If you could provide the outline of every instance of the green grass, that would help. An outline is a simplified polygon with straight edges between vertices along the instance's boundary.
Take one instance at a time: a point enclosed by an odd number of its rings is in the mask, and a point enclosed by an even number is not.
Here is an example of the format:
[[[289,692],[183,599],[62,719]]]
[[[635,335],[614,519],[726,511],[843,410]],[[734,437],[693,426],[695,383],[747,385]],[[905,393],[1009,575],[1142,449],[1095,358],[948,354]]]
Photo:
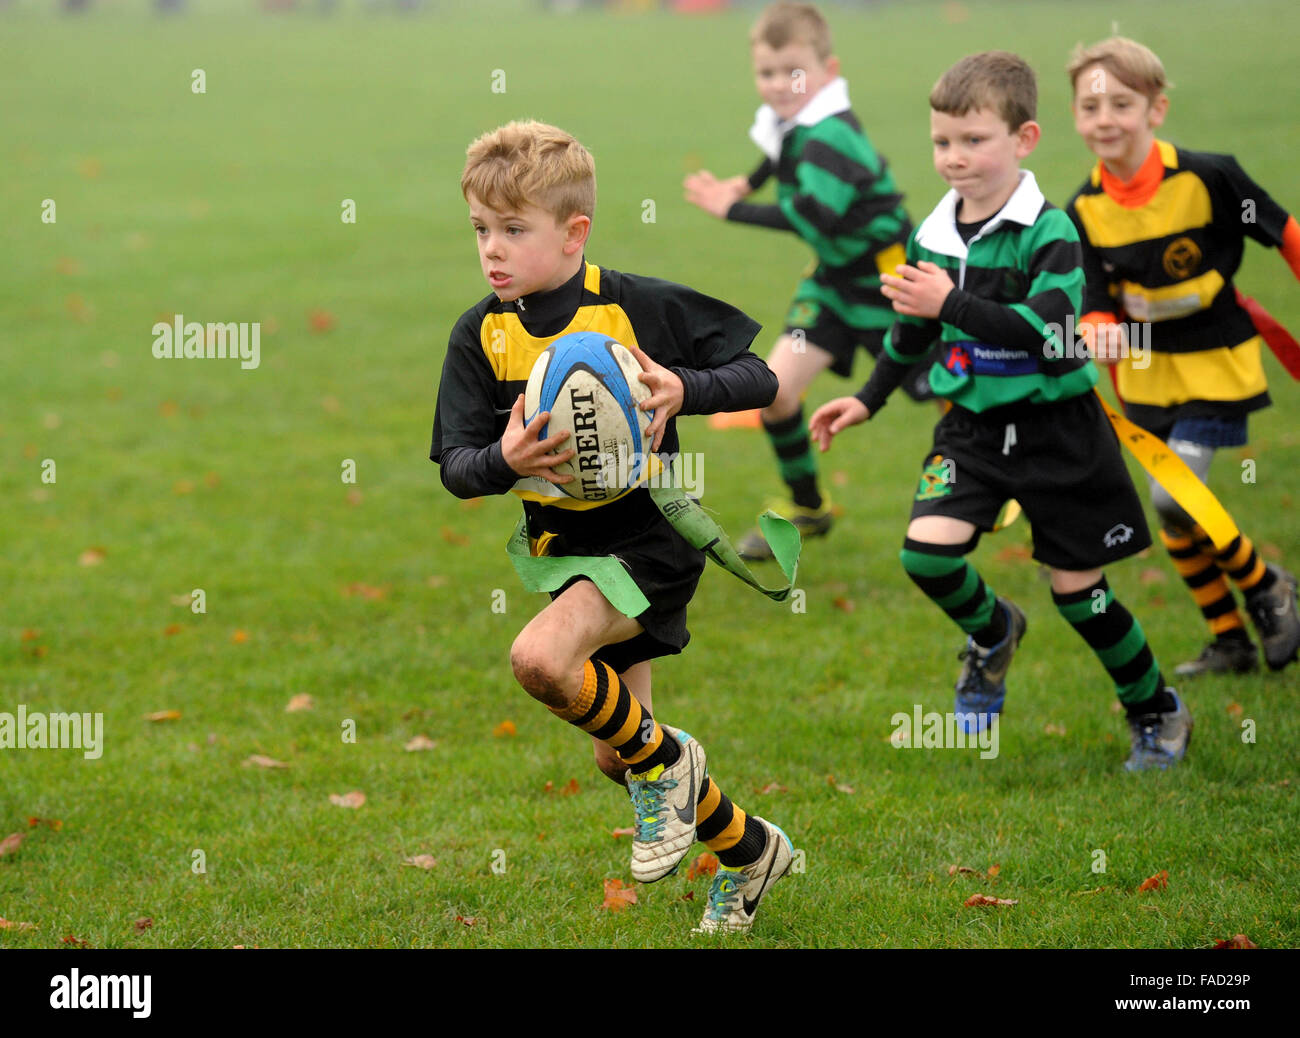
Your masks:
[[[702,908],[706,882],[667,878],[619,915],[600,910],[602,879],[627,876],[628,802],[592,768],[585,737],[556,722],[513,684],[506,655],[514,635],[542,602],[520,592],[503,550],[517,507],[502,499],[472,507],[447,495],[425,456],[445,338],[457,315],[485,294],[457,182],[467,142],[507,118],[539,116],[577,132],[597,156],[601,195],[589,256],[598,264],[676,279],[735,302],[763,322],[765,353],[808,252],[792,237],[717,224],[681,201],[681,176],[701,163],[723,176],[752,168],[745,11],[710,18],[551,16],[501,3],[499,20],[444,8],[425,18],[271,17],[222,12],[159,22],[124,4],[69,21],[21,8],[1,14],[0,363],[0,500],[0,709],[103,711],[106,747],[98,762],[67,752],[0,750],[0,837],[52,817],[0,864],[0,917],[38,923],[36,931],[0,930],[0,946],[53,946],[69,933],[98,946],[664,946],[684,943]],[[896,555],[934,412],[899,400],[825,459],[844,518],[831,540],[807,546],[800,577],[808,611],[775,606],[713,569],[691,610],[692,647],[656,667],[656,712],[702,738],[718,783],[747,809],[779,821],[805,853],[806,871],[779,884],[748,944],[759,947],[1200,947],[1242,931],[1263,947],[1298,944],[1296,671],[1188,687],[1198,729],[1187,764],[1171,774],[1121,774],[1128,738],[1102,671],[1055,612],[1034,565],[1014,556],[1028,543],[1024,523],[987,540],[974,558],[993,587],[1026,606],[1032,628],[1014,669],[999,757],[896,750],[887,742],[895,710],[949,709],[960,636],[907,581]],[[943,190],[929,165],[925,94],[959,55],[995,45],[1020,51],[1040,69],[1043,142],[1030,164],[1049,197],[1063,203],[1090,165],[1068,119],[1063,64],[1070,46],[1120,28],[1156,46],[1177,86],[1166,134],[1184,146],[1232,153],[1288,207],[1299,136],[1291,3],[970,4],[968,21],[950,23],[937,3],[831,13],[856,108],[921,218]],[[1267,553],[1300,562],[1292,499],[1300,440],[1287,418],[1297,390],[1269,357],[1277,406],[1251,421],[1257,483],[1237,480],[1238,451],[1218,459],[1214,487]],[[713,431],[694,417],[680,422],[684,448],[704,452],[707,502],[737,535],[776,483],[766,444],[754,433]],[[1140,618],[1166,668],[1197,652],[1204,629],[1160,553],[1111,568],[1112,585]],[[261,366],[153,360],[151,324],[177,310],[191,320],[263,321]],[[1251,245],[1240,283],[1295,329],[1300,299],[1280,258]],[[1020,900],[1000,911],[962,908],[975,891]],[[998,863],[997,879],[948,875],[948,866]],[[358,789],[369,798],[359,811],[332,806],[328,795]],[[275,772],[240,766],[256,752],[291,764]],[[1140,881],[1165,868],[1169,889],[1138,895]],[[846,388],[831,378],[815,385],[813,405]],[[205,589],[204,615],[172,599]],[[310,331],[313,310],[335,315],[333,331]],[[284,712],[299,692],[315,696],[313,712]],[[429,753],[402,750],[420,732],[438,741]],[[387,589],[380,599],[343,594],[354,583]],[[342,199],[357,200],[357,225],[339,222]],[[438,860],[429,872],[400,863],[425,852]],[[180,709],[180,721],[150,724],[145,713]],[[206,70],[207,94],[190,93],[192,69]],[[44,198],[56,199],[57,224],[40,223]],[[347,458],[358,464],[355,488],[339,480]],[[40,483],[45,458],[57,462],[57,484]],[[1242,743],[1240,720],[1256,721],[1257,742]],[[493,69],[506,71],[506,94],[490,92]],[[77,563],[91,546],[106,552],[99,566]],[[656,200],[656,223],[642,223],[642,200]]]

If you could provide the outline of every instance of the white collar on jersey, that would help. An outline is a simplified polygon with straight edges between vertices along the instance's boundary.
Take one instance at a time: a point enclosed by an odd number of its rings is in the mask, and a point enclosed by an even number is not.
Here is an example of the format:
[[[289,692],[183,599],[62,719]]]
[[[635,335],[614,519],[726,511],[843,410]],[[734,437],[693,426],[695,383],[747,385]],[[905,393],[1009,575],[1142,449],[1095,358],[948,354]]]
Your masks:
[[[968,254],[967,244],[962,240],[956,226],[956,211],[959,195],[953,188],[943,198],[932,212],[925,218],[917,232],[916,241],[922,247],[933,252],[965,259]],[[1001,209],[988,220],[980,231],[978,237],[984,238],[1004,222],[1013,222],[1027,227],[1033,224],[1045,200],[1032,171],[1022,170],[1017,188]]]
[[[837,77],[820,90],[792,119],[783,121],[769,105],[764,104],[757,110],[754,123],[749,132],[749,136],[771,161],[775,162],[779,159],[783,138],[797,125],[810,126],[850,108],[847,81],[842,77]]]

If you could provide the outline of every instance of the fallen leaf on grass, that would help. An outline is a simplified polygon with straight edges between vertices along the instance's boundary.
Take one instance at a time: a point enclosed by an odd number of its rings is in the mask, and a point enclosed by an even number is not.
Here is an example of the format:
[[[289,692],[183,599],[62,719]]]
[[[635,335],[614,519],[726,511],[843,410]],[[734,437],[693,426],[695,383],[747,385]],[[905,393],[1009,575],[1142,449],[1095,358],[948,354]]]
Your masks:
[[[1233,949],[1256,949],[1259,947],[1243,934],[1238,934],[1227,940],[1217,941],[1214,946],[1214,950]]]
[[[362,491],[356,487],[352,487],[347,491],[346,498],[348,504],[354,507],[358,506],[362,503],[364,496]]]
[[[1167,581],[1167,575],[1163,570],[1153,567],[1148,567],[1140,571],[1139,576],[1139,582],[1144,585],[1160,584]]]
[[[513,737],[517,735],[517,730],[513,721],[509,720],[505,720],[497,725],[493,730],[493,735],[499,737]]]
[[[106,552],[104,548],[100,547],[90,547],[83,551],[79,556],[77,561],[79,565],[88,567],[98,565],[102,563],[106,556]]]
[[[1144,880],[1138,888],[1138,892],[1144,892],[1149,890],[1162,889],[1167,888],[1168,870],[1163,870],[1155,875]]]
[[[638,902],[636,890],[625,886],[621,879],[616,878],[604,880],[604,898],[601,908],[616,912],[622,910],[627,906]]]
[[[237,629],[232,633],[231,642],[237,644],[241,644],[247,642],[249,638],[249,635],[247,631],[242,629]]]
[[[152,927],[154,920],[150,917],[144,917],[134,921],[134,928],[137,933],[142,933]]]
[[[242,762],[242,766],[246,767],[251,766],[255,766],[267,769],[284,769],[290,766],[287,762],[280,761],[265,755],[259,754],[253,754]]]
[[[14,832],[0,841],[0,857],[16,852],[27,834],[20,832]]]
[[[768,784],[757,790],[757,794],[781,793],[788,792],[787,787],[775,782],[769,782]]]
[[[682,901],[695,901],[695,895],[694,891],[688,891],[679,899]]]
[[[856,607],[853,600],[839,595],[832,600],[833,607],[845,613],[853,613]]]
[[[427,870],[432,869],[437,863],[433,856],[428,854],[421,854],[411,857],[405,858],[402,863],[403,866],[411,867],[415,867]]]
[[[441,528],[440,534],[443,540],[455,546],[467,546],[470,542],[468,537],[458,533],[449,527],[445,526]]]
[[[1023,544],[1012,544],[1001,549],[995,554],[995,559],[1000,562],[1011,562],[1031,559],[1031,551],[1029,547]]]
[[[352,791],[342,795],[336,794],[330,794],[329,799],[331,803],[344,808],[358,808],[366,802],[365,794],[359,791]]]
[[[35,923],[19,921],[10,921],[0,916],[0,929],[12,929],[20,932],[37,928]]]
[[[180,633],[184,630],[184,626],[178,623],[171,623],[164,628],[163,635],[169,637]]]
[[[359,582],[355,582],[344,587],[342,593],[347,597],[361,597],[367,600],[375,601],[384,599],[389,594],[390,586],[374,586]]]
[[[712,876],[717,873],[719,862],[717,857],[708,853],[702,853],[697,857],[692,865],[687,868],[687,880],[693,880],[702,876]]]
[[[994,863],[987,871],[988,878],[996,878],[1000,871],[1000,864]]]
[[[978,874],[978,870],[967,866],[954,864],[949,866],[948,873],[950,876],[960,874]]]
[[[1044,733],[1049,735],[1060,736],[1064,736],[1067,734],[1066,727],[1049,721],[1044,728]]]
[[[826,780],[827,784],[838,790],[839,792],[847,794],[854,794],[856,791],[854,787],[841,783],[837,783],[835,775],[827,775]]]
[[[1018,904],[1018,899],[1004,899],[991,897],[981,894],[974,894],[964,902],[964,907],[995,906],[1008,906]]]
[[[27,642],[37,640],[40,636],[40,631],[36,629],[24,629],[21,634],[20,639],[21,642]]]
[[[329,310],[317,309],[310,312],[309,317],[309,326],[313,332],[322,333],[332,330],[336,323],[335,317]]]
[[[55,831],[61,830],[63,826],[62,820],[58,819],[47,819],[34,816],[28,818],[29,829],[42,824]]]
[[[567,784],[559,790],[562,796],[570,796],[578,793],[580,788],[576,778],[571,778]]]
[[[1234,701],[1228,704],[1226,711],[1230,717],[1240,717],[1244,711],[1242,705]]]
[[[457,914],[454,921],[461,923],[467,927],[471,927],[475,925],[477,921],[477,917],[467,917]]]
[[[309,693],[299,693],[292,696],[286,708],[286,712],[295,712],[306,711],[314,709],[314,699]]]
[[[404,749],[408,752],[425,751],[431,750],[436,747],[436,742],[424,734],[417,734],[404,745]]]
[[[636,831],[634,827],[629,827],[625,828],[617,828],[612,831],[612,835],[615,840],[625,836],[634,836]]]
[[[182,715],[179,710],[171,709],[156,711],[145,716],[145,720],[155,723],[179,720]]]
[[[73,935],[66,935],[61,938],[61,943],[69,944],[78,947],[87,948],[91,947],[88,942],[77,938]]]

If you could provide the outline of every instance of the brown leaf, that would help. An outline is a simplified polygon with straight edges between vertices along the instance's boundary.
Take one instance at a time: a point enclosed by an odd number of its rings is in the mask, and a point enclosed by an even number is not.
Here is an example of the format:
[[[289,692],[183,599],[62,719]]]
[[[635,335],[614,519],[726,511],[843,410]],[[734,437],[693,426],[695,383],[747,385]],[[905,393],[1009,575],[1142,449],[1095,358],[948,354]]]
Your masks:
[[[1005,546],[996,552],[995,559],[1000,562],[1009,562],[1029,560],[1032,556],[1030,548],[1026,545],[1017,543]]]
[[[470,543],[469,538],[459,533],[447,526],[442,526],[440,533],[443,540],[455,546],[466,546]]]
[[[616,912],[638,902],[637,894],[635,889],[626,887],[621,879],[604,879],[604,898],[601,908]]]
[[[625,836],[634,836],[636,831],[634,827],[629,827],[625,828],[617,828],[612,831],[612,835],[615,840]]]
[[[688,891],[679,899],[682,901],[695,901],[695,896],[694,891]]]
[[[389,585],[381,586],[373,586],[360,582],[355,582],[346,586],[342,593],[347,597],[360,597],[372,601],[385,599],[391,589]]]
[[[60,831],[63,827],[63,822],[59,819],[47,819],[34,816],[28,818],[29,827],[35,827],[42,824],[54,831]]]
[[[334,794],[330,794],[329,799],[331,803],[341,807],[355,809],[365,804],[366,798],[365,794],[359,791],[352,791],[342,795]]]
[[[155,723],[179,720],[182,716],[181,711],[174,709],[159,710],[145,715],[145,719],[151,722]]]
[[[87,948],[91,947],[88,942],[77,938],[72,935],[67,935],[61,938],[61,943],[70,944],[79,947]]]
[[[350,487],[346,495],[346,499],[349,505],[354,507],[358,506],[362,503],[364,496],[362,491],[356,487]]]
[[[1141,570],[1139,574],[1139,582],[1144,585],[1161,584],[1166,582],[1168,578],[1164,570],[1154,567],[1148,567]]]
[[[406,752],[426,751],[434,749],[436,745],[436,742],[424,734],[417,734],[405,744],[404,748]]]
[[[159,411],[161,416],[166,417],[175,417],[179,412],[179,406],[174,400],[165,400],[159,406]]]
[[[948,873],[950,876],[960,874],[978,874],[978,870],[967,866],[954,864],[949,866]]]
[[[232,633],[231,642],[235,644],[241,644],[247,642],[249,638],[249,635],[247,631],[243,629],[237,629]]]
[[[783,793],[788,791],[787,787],[775,782],[771,782],[756,791],[761,795],[772,793]]]
[[[24,832],[14,832],[0,841],[0,858],[16,852],[26,835]]]
[[[246,767],[251,766],[260,767],[266,769],[285,769],[291,766],[287,763],[261,754],[253,754],[242,762],[242,766]]]
[[[1045,734],[1057,736],[1066,736],[1066,729],[1064,725],[1059,725],[1053,722],[1050,722],[1045,725],[1044,730]]]
[[[554,792],[554,786],[553,781],[547,780],[543,789],[543,792],[549,794]]]
[[[36,629],[24,629],[20,636],[20,641],[27,642],[37,640],[40,636],[40,631]]]
[[[1242,706],[1240,703],[1233,701],[1228,704],[1226,711],[1230,717],[1240,717],[1244,711]]]
[[[498,724],[493,730],[493,735],[499,737],[513,737],[517,735],[517,730],[513,721],[509,720],[505,720]]]
[[[93,546],[83,551],[79,556],[77,561],[79,565],[88,567],[98,565],[103,562],[106,556],[106,552],[103,547]]]
[[[30,922],[16,921],[10,921],[0,916],[0,929],[12,929],[20,932],[36,928],[36,924]]]
[[[467,917],[457,914],[454,920],[468,927],[474,926],[477,922],[477,917]]]
[[[183,631],[184,629],[183,625],[176,623],[172,623],[164,627],[163,634],[168,637],[173,636]]]
[[[973,895],[964,902],[964,907],[995,906],[1013,905],[1018,904],[1018,899],[1006,899],[991,897],[978,893]]]
[[[404,866],[421,868],[427,870],[432,869],[437,863],[433,856],[429,854],[422,854],[411,857],[404,858],[402,864]]]
[[[1214,946],[1214,950],[1233,949],[1256,949],[1259,947],[1254,943],[1244,934],[1238,934],[1229,939],[1217,941]]]
[[[1150,890],[1163,889],[1167,887],[1168,871],[1163,869],[1161,872],[1144,880],[1138,889],[1138,893]]]
[[[322,333],[330,331],[335,327],[336,319],[334,315],[327,310],[317,309],[310,312],[309,317],[309,326],[313,332]]]
[[[295,712],[308,711],[314,709],[314,700],[311,694],[305,693],[299,693],[292,696],[286,708],[286,712]]]
[[[856,607],[853,600],[842,596],[837,596],[832,601],[833,607],[845,613],[853,613]]]
[[[150,917],[144,917],[134,921],[134,928],[137,933],[142,933],[152,927],[153,923],[153,919]]]
[[[570,796],[578,793],[580,788],[576,778],[571,778],[567,784],[559,790],[562,796]]]
[[[988,878],[996,878],[1000,871],[1000,864],[994,863],[987,871]]]
[[[693,864],[688,867],[687,874],[687,880],[693,880],[701,876],[710,876],[715,875],[719,866],[719,861],[717,857],[708,853],[702,853],[695,860]]]
[[[847,486],[849,478],[847,472],[843,470],[833,470],[831,474],[831,480],[834,486],[840,487]]]

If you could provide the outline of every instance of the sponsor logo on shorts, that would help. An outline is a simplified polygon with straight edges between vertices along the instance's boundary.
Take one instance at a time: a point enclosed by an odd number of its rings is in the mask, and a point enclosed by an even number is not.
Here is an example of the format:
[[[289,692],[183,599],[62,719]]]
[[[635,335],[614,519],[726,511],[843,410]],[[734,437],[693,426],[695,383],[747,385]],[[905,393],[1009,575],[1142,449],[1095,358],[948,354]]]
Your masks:
[[[795,302],[790,308],[787,318],[787,324],[791,326],[806,327],[815,325],[820,315],[820,304],[814,301],[803,300]]]
[[[1104,535],[1103,542],[1106,547],[1114,547],[1126,543],[1131,540],[1134,533],[1134,529],[1126,524],[1120,523],[1114,526]]]
[[[925,467],[921,475],[915,499],[921,501],[938,499],[951,493],[954,480],[953,476],[954,468],[952,462],[944,459],[942,455],[936,454]]]

